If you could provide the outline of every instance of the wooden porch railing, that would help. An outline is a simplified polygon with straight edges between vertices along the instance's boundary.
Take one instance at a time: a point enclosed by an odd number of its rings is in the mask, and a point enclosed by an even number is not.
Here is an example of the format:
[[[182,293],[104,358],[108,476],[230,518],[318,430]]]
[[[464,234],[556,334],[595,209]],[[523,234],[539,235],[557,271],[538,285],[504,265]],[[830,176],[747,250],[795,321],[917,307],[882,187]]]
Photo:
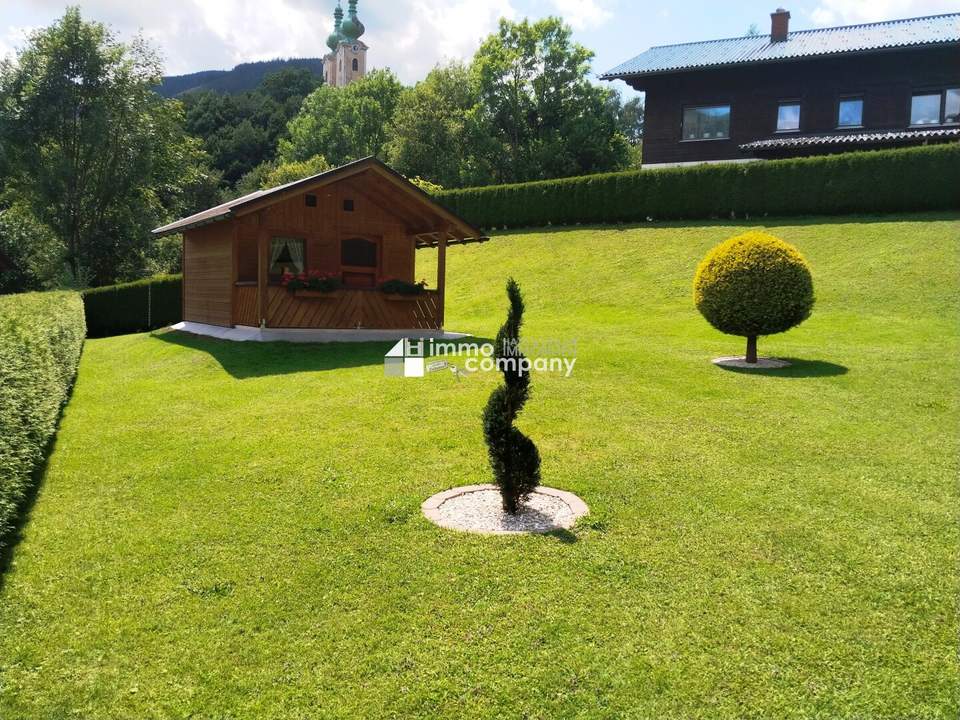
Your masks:
[[[360,327],[375,329],[439,329],[441,321],[441,301],[438,291],[426,291],[416,296],[391,296],[377,290],[359,289],[343,289],[330,293],[311,296],[293,294],[281,287],[268,285],[266,308],[267,328],[315,328],[348,329]],[[234,288],[234,323],[240,325],[258,326],[257,309],[257,286],[241,284]]]

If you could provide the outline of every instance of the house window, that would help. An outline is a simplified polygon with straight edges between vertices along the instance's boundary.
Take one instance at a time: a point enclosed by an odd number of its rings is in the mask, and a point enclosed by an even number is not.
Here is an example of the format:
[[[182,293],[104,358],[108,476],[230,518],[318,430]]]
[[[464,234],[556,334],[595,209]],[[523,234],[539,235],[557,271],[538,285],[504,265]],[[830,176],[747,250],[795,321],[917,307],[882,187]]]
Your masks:
[[[358,58],[354,58],[352,61],[352,69],[354,72],[358,72],[359,68]]]
[[[912,96],[910,125],[917,125],[940,124],[941,116],[941,93],[934,94],[920,94]]]
[[[960,120],[960,88],[955,88],[933,93],[922,93],[913,95],[911,105],[911,115],[910,122],[911,126],[947,124],[957,124]]]
[[[945,105],[944,120],[944,124],[956,124],[960,123],[960,88],[954,88],[945,90],[944,107]]]
[[[783,132],[798,131],[800,128],[800,116],[801,106],[799,102],[781,102],[778,107],[776,131]]]
[[[270,279],[278,282],[285,272],[294,273],[305,272],[305,240],[296,238],[275,237],[271,239],[269,271]]]
[[[847,97],[840,100],[838,107],[838,117],[837,124],[838,128],[858,127],[862,127],[863,123],[863,113],[864,101],[862,97]]]
[[[729,105],[717,105],[713,106],[705,106],[687,107],[683,109],[682,140],[713,140],[729,138],[731,109]]]

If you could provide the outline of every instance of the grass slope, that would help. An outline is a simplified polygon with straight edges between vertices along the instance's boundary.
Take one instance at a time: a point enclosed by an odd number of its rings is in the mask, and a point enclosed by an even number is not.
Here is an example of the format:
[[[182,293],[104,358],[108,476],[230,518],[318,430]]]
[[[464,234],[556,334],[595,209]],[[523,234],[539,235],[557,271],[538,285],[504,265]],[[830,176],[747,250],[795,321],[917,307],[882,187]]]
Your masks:
[[[41,493],[0,595],[0,718],[290,717],[955,718],[958,706],[956,521],[959,219],[942,216],[776,223],[771,230],[799,247],[814,268],[818,305],[805,326],[760,342],[760,352],[798,359],[792,369],[761,376],[717,369],[709,358],[742,350],[741,341],[712,331],[691,306],[690,283],[696,263],[711,246],[744,228],[740,225],[586,228],[509,234],[449,252],[448,326],[492,337],[505,312],[504,279],[513,273],[526,293],[529,338],[579,339],[574,377],[538,376],[520,426],[542,449],[544,483],[578,492],[594,512],[569,536],[487,538],[440,531],[421,518],[418,504],[435,491],[488,479],[479,415],[497,377],[434,375],[422,380],[384,378],[380,343],[353,347],[229,344],[158,333],[89,341]]]

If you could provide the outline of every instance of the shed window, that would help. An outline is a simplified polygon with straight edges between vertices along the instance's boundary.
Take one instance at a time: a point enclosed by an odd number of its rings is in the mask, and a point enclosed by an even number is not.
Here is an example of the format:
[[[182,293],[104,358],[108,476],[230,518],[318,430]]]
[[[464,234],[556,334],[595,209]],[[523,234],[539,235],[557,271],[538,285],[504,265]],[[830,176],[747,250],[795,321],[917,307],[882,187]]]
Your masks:
[[[343,207],[344,211],[350,212],[354,212],[354,199],[344,199],[343,203]]]
[[[717,105],[713,106],[705,106],[687,107],[683,110],[682,133],[682,140],[713,140],[729,138],[731,109],[729,105]]]
[[[838,116],[837,125],[839,128],[852,127],[862,127],[863,123],[863,115],[864,101],[862,97],[848,97],[841,99],[838,105]]]
[[[363,238],[350,238],[342,241],[341,246],[341,264],[345,266],[375,268],[377,265],[377,244],[370,240]]]
[[[305,194],[305,205],[308,207],[317,207],[318,202],[316,194]]]
[[[304,272],[305,266],[305,243],[303,239],[279,237],[275,237],[271,239],[270,252],[270,262],[269,273],[272,280],[279,280],[285,272],[294,273]]]
[[[783,132],[798,131],[800,128],[800,120],[801,106],[799,102],[781,102],[778,107],[776,131]]]
[[[957,124],[960,120],[960,88],[955,88],[933,93],[921,93],[913,95],[911,103],[911,112],[910,125],[915,126],[945,124]]]

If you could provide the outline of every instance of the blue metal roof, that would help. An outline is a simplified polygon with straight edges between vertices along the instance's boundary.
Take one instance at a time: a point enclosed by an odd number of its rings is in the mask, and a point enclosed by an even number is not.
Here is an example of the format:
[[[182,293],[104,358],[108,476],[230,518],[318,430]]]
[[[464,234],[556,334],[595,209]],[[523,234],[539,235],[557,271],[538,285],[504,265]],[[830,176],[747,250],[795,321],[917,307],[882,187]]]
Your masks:
[[[960,13],[940,15],[848,26],[789,32],[785,41],[771,42],[769,34],[682,44],[652,47],[647,51],[601,75],[601,79],[613,79],[727,65],[774,62],[827,55],[960,42]]]

